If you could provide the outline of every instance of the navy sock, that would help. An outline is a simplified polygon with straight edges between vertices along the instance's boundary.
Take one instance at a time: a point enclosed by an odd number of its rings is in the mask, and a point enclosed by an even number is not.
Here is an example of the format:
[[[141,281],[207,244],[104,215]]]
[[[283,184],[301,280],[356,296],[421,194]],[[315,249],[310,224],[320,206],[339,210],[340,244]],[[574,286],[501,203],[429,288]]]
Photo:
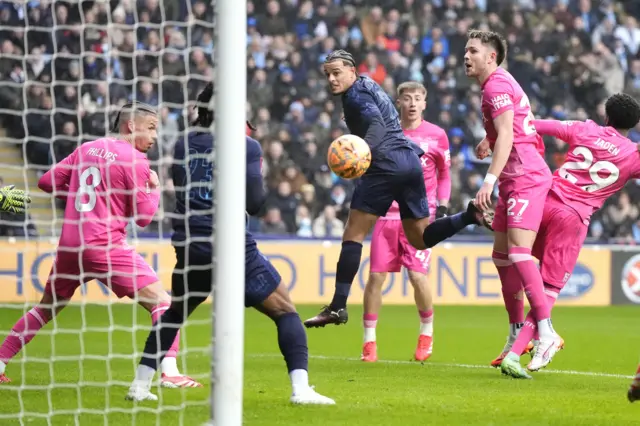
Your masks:
[[[299,369],[308,370],[308,355],[307,336],[299,316],[295,311],[291,313],[287,313],[275,319],[278,335],[278,342],[280,350],[285,360],[289,372]]]
[[[168,308],[153,327],[146,341],[140,364],[145,365],[157,371],[160,364],[171,347],[183,323],[183,314],[171,308]]]
[[[337,265],[335,290],[333,298],[330,305],[331,309],[335,311],[346,308],[347,301],[352,283],[358,271],[360,263],[362,251],[362,244],[354,241],[343,241],[341,251]]]
[[[449,238],[459,232],[467,226],[473,223],[465,211],[454,215],[445,217],[438,219],[426,227],[423,233],[423,240],[427,248],[431,248],[437,244]]]

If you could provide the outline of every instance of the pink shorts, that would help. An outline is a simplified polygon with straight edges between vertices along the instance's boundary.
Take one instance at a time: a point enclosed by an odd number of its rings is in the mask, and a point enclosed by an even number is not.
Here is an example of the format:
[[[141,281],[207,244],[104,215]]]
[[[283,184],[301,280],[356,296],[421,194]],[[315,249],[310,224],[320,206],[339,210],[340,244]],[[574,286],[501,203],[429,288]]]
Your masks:
[[[81,284],[97,279],[110,288],[118,298],[126,297],[132,297],[142,288],[159,281],[155,272],[134,249],[120,248],[108,251],[94,250],[86,250],[81,253],[58,250],[55,260],[45,287],[45,293],[54,294],[63,299],[71,299],[75,291]]]
[[[431,254],[431,250],[416,250],[408,241],[403,230],[401,220],[383,220],[379,219],[376,224],[373,230],[370,253],[370,272],[400,272],[402,265],[408,270],[426,274],[428,272]]]
[[[509,228],[523,229],[537,232],[542,219],[545,202],[552,183],[552,176],[548,168],[510,179],[504,179],[499,182],[499,197],[495,213],[493,224],[494,231],[506,233]]]
[[[564,287],[571,275],[577,262],[581,248],[587,236],[588,227],[574,210],[567,206],[555,196],[551,192],[545,204],[543,216],[538,234],[532,250],[533,255],[540,260],[542,278],[544,282],[560,289]]]

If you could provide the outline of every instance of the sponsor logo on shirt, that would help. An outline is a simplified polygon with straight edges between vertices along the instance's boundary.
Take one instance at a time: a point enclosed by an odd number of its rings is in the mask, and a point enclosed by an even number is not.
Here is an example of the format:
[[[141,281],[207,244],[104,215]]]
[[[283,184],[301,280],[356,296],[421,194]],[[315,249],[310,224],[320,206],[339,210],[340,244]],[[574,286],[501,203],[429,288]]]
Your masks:
[[[498,110],[506,106],[511,105],[512,105],[512,101],[509,95],[507,94],[502,94],[497,96],[496,96],[491,99],[490,102],[492,105],[494,110]]]

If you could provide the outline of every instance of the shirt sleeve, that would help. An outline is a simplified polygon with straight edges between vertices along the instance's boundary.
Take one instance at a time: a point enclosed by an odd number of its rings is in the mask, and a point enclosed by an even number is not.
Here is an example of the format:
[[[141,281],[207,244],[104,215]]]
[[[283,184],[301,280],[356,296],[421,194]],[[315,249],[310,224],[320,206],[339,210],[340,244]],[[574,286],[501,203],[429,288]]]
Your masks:
[[[443,131],[438,142],[439,149],[436,158],[437,176],[437,200],[449,200],[451,193],[450,157],[450,150],[448,137],[444,131]]]
[[[260,210],[266,198],[264,187],[262,172],[262,166],[263,160],[261,147],[257,141],[249,139],[247,146],[246,190],[246,210],[249,215],[256,215]]]
[[[149,184],[150,177],[151,173],[148,161],[146,158],[135,157],[134,174],[132,178],[128,183],[128,188],[132,193],[132,198],[134,209],[134,220],[137,225],[144,228],[150,224],[159,206],[160,196],[160,189],[152,189]]]
[[[373,150],[380,145],[386,132],[383,117],[372,95],[365,91],[361,91],[355,96],[350,98],[349,107],[358,109],[359,116],[365,130],[365,140]]]
[[[514,111],[514,99],[512,87],[505,82],[497,81],[490,81],[485,87],[483,93],[483,103],[488,106],[492,119],[496,118],[506,111]]]
[[[553,136],[562,140],[568,143],[572,143],[577,130],[583,127],[584,123],[577,121],[540,120],[533,120],[532,122],[538,133],[542,135]]]
[[[69,184],[74,168],[76,165],[77,153],[80,148],[78,148],[60,162],[56,164],[41,177],[38,183],[38,187],[43,191],[49,193],[55,193],[56,196],[64,199],[68,194]]]

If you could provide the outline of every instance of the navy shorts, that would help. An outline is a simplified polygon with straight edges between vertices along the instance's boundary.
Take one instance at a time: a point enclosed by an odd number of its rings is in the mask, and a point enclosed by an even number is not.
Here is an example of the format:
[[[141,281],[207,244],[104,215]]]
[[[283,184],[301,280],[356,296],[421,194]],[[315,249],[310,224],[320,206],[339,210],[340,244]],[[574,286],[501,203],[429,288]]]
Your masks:
[[[372,214],[380,217],[385,216],[394,200],[399,204],[401,219],[419,219],[429,216],[429,211],[423,173],[419,158],[413,151],[405,150],[393,154],[395,165],[393,172],[373,171],[364,175],[357,183],[351,202],[350,208]]]
[[[175,301],[188,299],[188,305],[201,304],[207,297],[212,289],[213,270],[211,248],[211,244],[205,243],[192,243],[185,246],[175,246],[177,262],[172,277],[172,296]],[[259,305],[276,290],[281,280],[281,276],[269,261],[255,248],[249,250],[245,255],[245,307],[253,307]],[[192,311],[195,307],[190,305],[188,310]]]
[[[269,260],[256,249],[254,253],[247,253],[245,261],[245,307],[251,307],[259,305],[271,295],[278,287],[281,281],[281,276]]]

